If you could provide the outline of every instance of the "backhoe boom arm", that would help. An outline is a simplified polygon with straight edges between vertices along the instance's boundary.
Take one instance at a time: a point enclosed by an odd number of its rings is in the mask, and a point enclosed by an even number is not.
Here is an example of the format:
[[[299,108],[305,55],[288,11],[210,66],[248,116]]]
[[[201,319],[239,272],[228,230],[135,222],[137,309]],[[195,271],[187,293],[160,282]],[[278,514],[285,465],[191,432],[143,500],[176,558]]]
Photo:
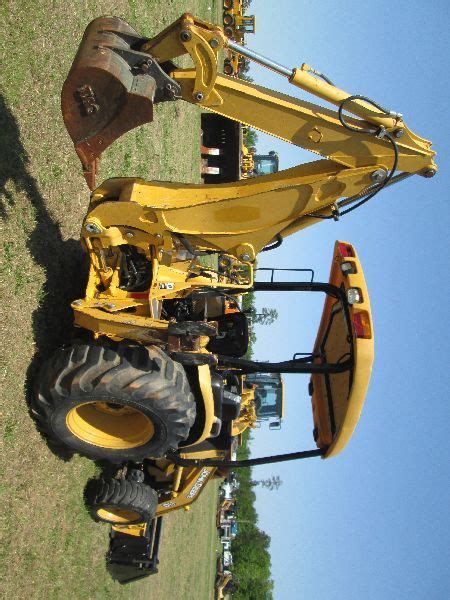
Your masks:
[[[404,124],[400,113],[382,110],[362,100],[352,99],[352,95],[310,74],[311,68],[304,63],[301,68],[289,69],[248,49],[233,42],[223,34],[222,29],[186,14],[159,35],[143,44],[141,51],[150,53],[160,61],[167,61],[183,54],[189,54],[194,61],[195,69],[186,70],[178,69],[171,72],[171,77],[181,85],[183,99],[248,125],[349,167],[377,166],[389,171],[393,161],[392,145],[384,137],[385,130],[395,136],[399,151],[398,170],[430,175],[427,171],[436,169],[433,160],[434,153],[429,142],[415,135]],[[322,99],[339,106],[345,103],[345,110],[353,113],[366,121],[361,127],[361,121],[347,118],[348,123],[355,128],[363,128],[369,123],[373,125],[371,135],[345,128],[336,111],[282,94],[254,84],[218,73],[217,56],[219,50],[230,46],[235,51],[287,77],[292,84]]]
[[[197,186],[154,183],[128,179],[105,182],[92,196],[88,217],[111,228],[118,215],[128,212],[127,226],[163,236],[184,234],[195,247],[228,252],[243,260],[253,261],[258,252],[277,237],[291,234],[323,218],[338,218],[341,207],[365,202],[384,186],[412,173],[430,177],[436,173],[431,144],[408,130],[399,113],[386,110],[366,97],[354,96],[311,74],[313,70],[305,63],[300,69],[288,69],[228,40],[221,28],[185,14],[162,32],[150,40],[142,38],[127,24],[117,18],[98,18],[89,25],[63,90],[63,113],[66,124],[83,164],[87,181],[93,187],[98,159],[102,151],[124,132],[153,118],[153,103],[180,98],[287,141],[326,158],[281,172],[231,184]],[[287,77],[292,84],[336,105],[340,109],[327,108],[218,73],[219,52],[228,46]],[[177,69],[171,61],[181,55],[190,55],[195,68]],[[393,178],[396,168],[402,173]]]

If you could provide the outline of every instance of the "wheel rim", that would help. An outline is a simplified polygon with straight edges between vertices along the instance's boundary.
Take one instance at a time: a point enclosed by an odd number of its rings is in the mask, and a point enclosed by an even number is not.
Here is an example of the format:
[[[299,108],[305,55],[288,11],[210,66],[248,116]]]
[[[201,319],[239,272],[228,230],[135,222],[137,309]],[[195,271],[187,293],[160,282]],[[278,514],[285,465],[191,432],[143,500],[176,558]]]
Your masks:
[[[67,427],[75,437],[89,444],[104,448],[119,450],[134,448],[145,444],[154,436],[154,427],[152,421],[144,414],[136,409],[113,402],[94,401],[79,405],[70,410],[66,418]]]
[[[97,517],[102,520],[107,522],[114,523],[122,524],[127,523],[133,523],[142,520],[142,516],[137,512],[130,509],[125,509],[119,508],[113,507],[115,508],[104,508],[97,510]]]

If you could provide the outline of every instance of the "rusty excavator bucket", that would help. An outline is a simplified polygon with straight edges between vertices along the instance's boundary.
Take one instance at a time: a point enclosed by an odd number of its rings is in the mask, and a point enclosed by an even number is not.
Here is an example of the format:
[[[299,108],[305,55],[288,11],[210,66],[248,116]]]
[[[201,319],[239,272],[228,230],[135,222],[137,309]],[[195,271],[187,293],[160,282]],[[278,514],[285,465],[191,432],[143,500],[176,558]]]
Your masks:
[[[81,161],[85,178],[90,190],[94,189],[99,160],[103,151],[122,135],[133,128],[153,120],[153,103],[172,100],[180,96],[181,92],[179,85],[168,76],[160,65],[149,54],[138,51],[146,39],[139,36],[133,28],[121,19],[113,17],[99,17],[88,25],[62,90],[62,112],[65,125]]]

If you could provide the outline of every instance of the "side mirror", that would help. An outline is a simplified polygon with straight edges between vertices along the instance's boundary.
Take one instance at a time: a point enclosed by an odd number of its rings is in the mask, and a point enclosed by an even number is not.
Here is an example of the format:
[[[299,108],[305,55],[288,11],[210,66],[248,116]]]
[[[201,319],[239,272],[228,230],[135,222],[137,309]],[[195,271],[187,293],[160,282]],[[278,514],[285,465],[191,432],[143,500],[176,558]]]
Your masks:
[[[269,430],[277,430],[281,429],[281,422],[279,421],[274,421],[269,424]]]

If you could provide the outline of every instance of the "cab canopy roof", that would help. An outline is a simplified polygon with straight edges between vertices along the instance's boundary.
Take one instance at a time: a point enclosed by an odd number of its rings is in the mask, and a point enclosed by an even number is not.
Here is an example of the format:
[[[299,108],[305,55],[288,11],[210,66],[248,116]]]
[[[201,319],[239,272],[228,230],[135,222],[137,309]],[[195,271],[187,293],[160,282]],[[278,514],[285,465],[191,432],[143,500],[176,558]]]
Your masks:
[[[319,365],[321,361],[338,364],[349,361],[349,369],[339,372],[312,373],[310,387],[314,425],[314,437],[318,447],[326,449],[325,457],[334,456],[344,449],[351,437],[359,419],[365,399],[371,375],[374,353],[373,326],[368,292],[361,264],[353,246],[345,242],[336,242],[331,269],[329,282],[343,291],[347,301],[347,309],[343,308],[337,299],[327,295],[313,352],[314,362]]]
[[[351,437],[361,414],[371,374],[374,352],[373,326],[368,292],[361,263],[354,248],[350,243],[337,241],[334,248],[329,283],[303,282],[274,282],[274,273],[278,269],[272,269],[271,282],[255,282],[254,291],[299,291],[322,292],[327,294],[313,351],[307,355],[297,354],[290,360],[274,363],[219,356],[220,363],[241,369],[242,373],[306,373],[311,375],[309,390],[311,396],[314,427],[313,431],[314,439],[319,450],[303,452],[264,459],[255,459],[255,464],[319,455],[326,458],[336,455],[344,449]]]

